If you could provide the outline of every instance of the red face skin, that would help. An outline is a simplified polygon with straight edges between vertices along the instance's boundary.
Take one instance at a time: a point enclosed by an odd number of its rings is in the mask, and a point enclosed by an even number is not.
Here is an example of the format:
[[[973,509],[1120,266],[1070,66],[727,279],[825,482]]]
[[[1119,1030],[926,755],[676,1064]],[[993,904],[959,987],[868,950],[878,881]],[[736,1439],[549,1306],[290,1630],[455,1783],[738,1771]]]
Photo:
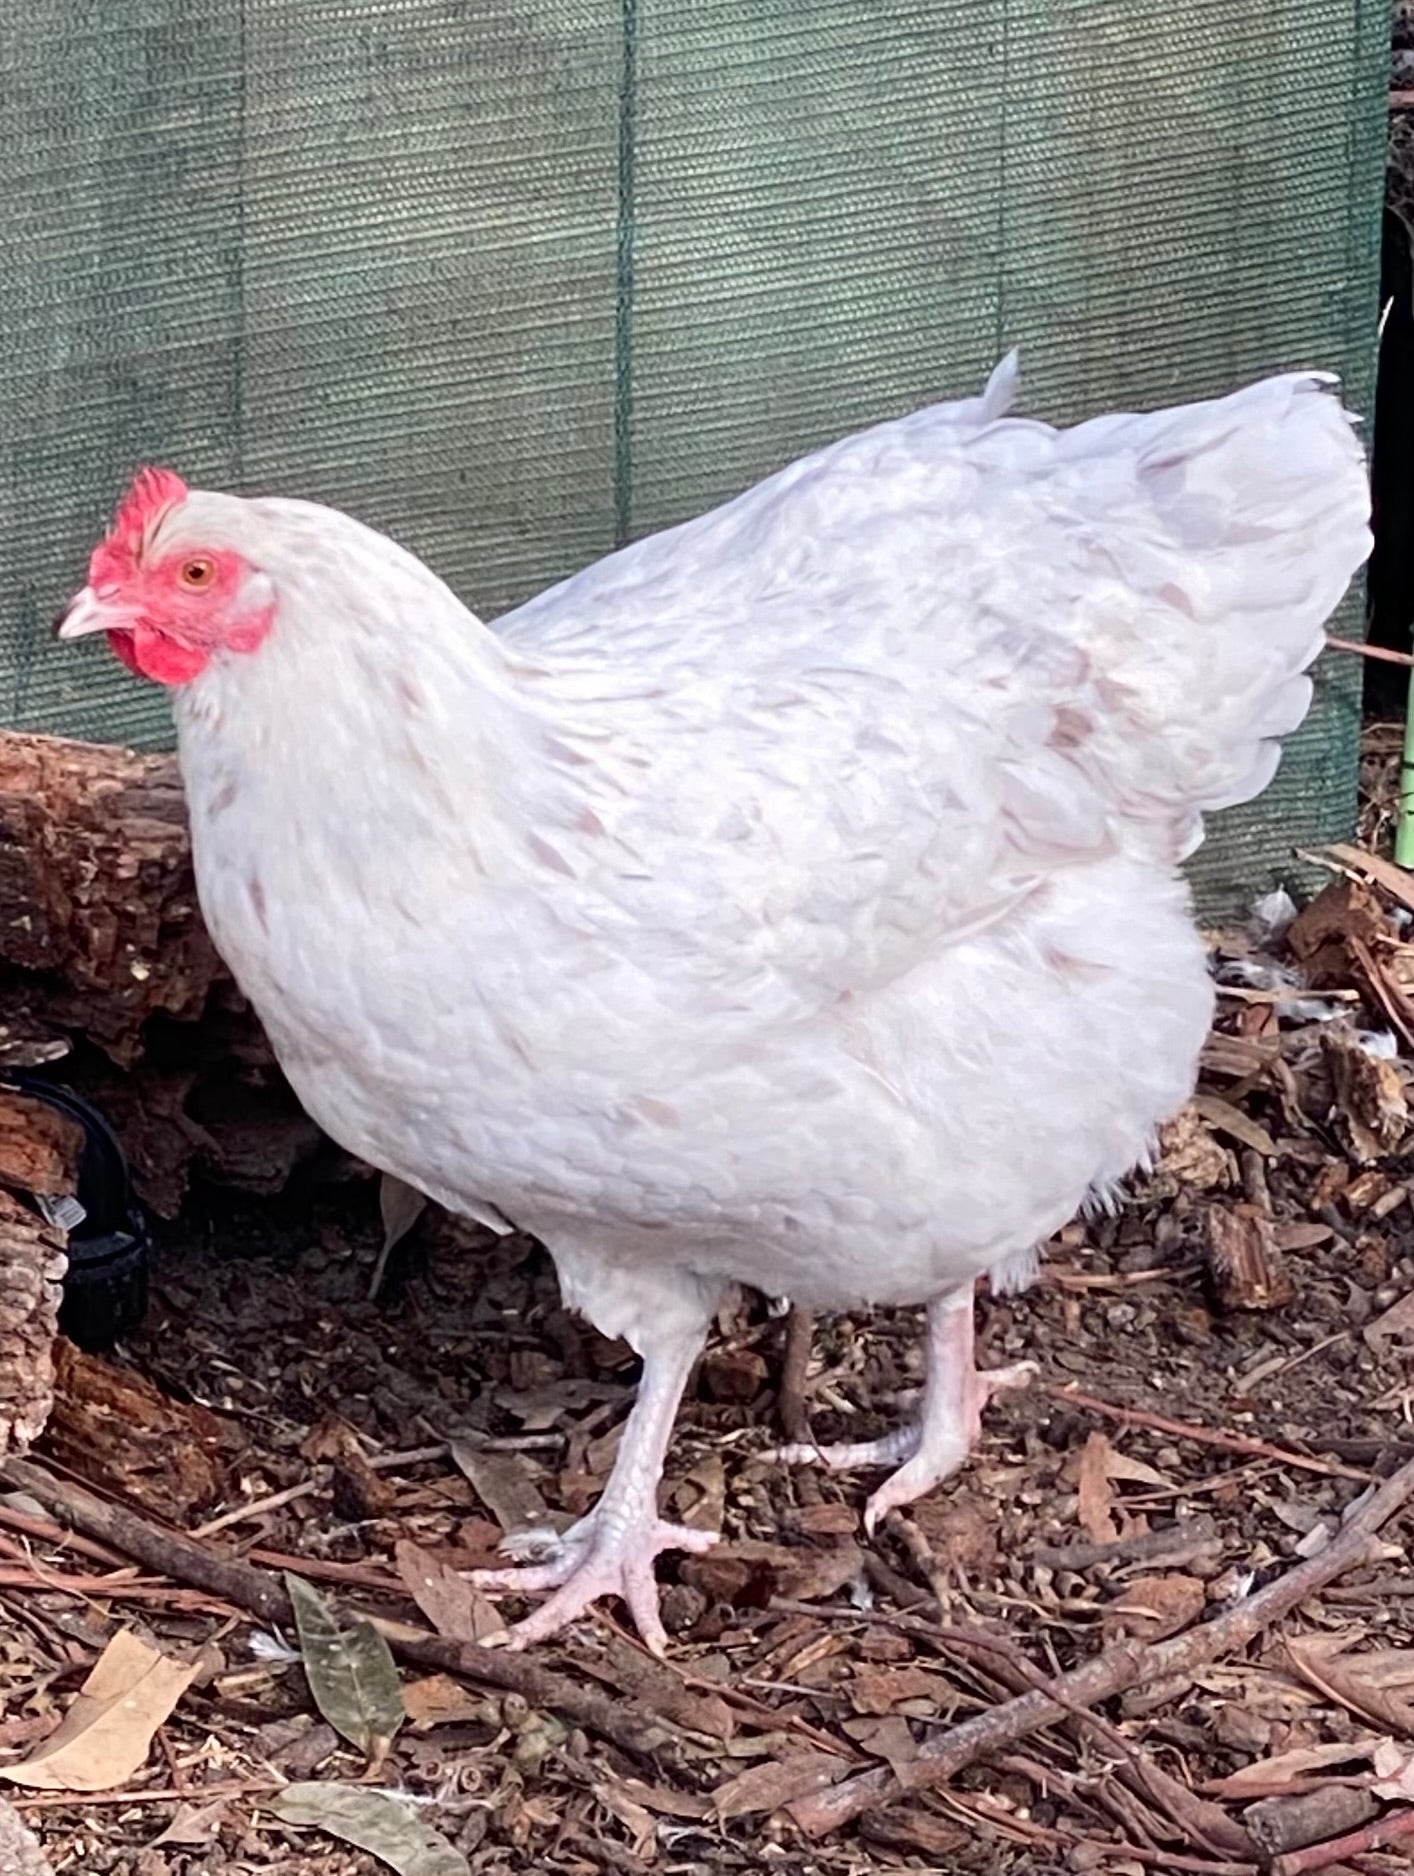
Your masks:
[[[105,634],[112,650],[132,671],[168,686],[184,685],[202,674],[216,651],[256,651],[272,628],[275,610],[248,562],[232,548],[181,547],[156,555],[151,540],[160,523],[183,503],[188,491],[181,478],[166,470],[145,470],[138,475],[119,509],[109,535],[93,552],[89,572],[89,591],[119,619]]]

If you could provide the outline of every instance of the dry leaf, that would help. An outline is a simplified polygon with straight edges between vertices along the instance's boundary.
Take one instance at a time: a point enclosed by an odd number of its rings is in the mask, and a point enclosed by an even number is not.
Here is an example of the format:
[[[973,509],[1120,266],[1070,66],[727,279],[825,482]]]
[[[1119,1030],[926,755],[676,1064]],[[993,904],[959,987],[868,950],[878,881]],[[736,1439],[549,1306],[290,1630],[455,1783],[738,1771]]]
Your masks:
[[[489,1453],[457,1440],[450,1448],[452,1458],[505,1534],[553,1524],[544,1500],[533,1482],[524,1459],[511,1455]]]
[[[1268,1790],[1333,1766],[1355,1762],[1368,1757],[1372,1748],[1382,1742],[1362,1741],[1329,1743],[1294,1749],[1253,1762],[1222,1778],[1206,1784],[1203,1789],[1211,1796],[1227,1799],[1237,1799]]]
[[[592,1785],[592,1791],[599,1802],[625,1825],[633,1840],[628,1852],[638,1864],[645,1865],[652,1861],[657,1839],[657,1826],[652,1812],[633,1798],[623,1784],[605,1781]]]
[[[720,1453],[709,1453],[690,1470],[673,1488],[672,1497],[675,1508],[682,1522],[690,1528],[716,1533],[721,1531],[726,1503],[726,1478],[724,1465]]]
[[[720,1820],[773,1812],[795,1799],[824,1790],[837,1781],[848,1770],[848,1760],[821,1752],[803,1752],[753,1765],[720,1785],[713,1793],[713,1809]]]
[[[1088,1537],[1095,1543],[1109,1543],[1119,1536],[1120,1528],[1113,1510],[1114,1495],[1110,1469],[1113,1453],[1109,1440],[1101,1431],[1091,1431],[1080,1456],[1078,1475],[1078,1518]]]
[[[495,1702],[484,1695],[477,1695],[448,1675],[434,1674],[405,1686],[402,1691],[404,1709],[409,1723],[419,1729],[450,1723],[471,1723],[500,1726],[500,1712]]]
[[[1299,1674],[1327,1697],[1395,1733],[1414,1735],[1414,1701],[1401,1690],[1414,1688],[1414,1650],[1386,1649],[1363,1652],[1345,1651],[1340,1636],[1307,1636],[1286,1641],[1285,1652]]]
[[[919,1753],[919,1745],[906,1719],[899,1715],[883,1717],[867,1717],[845,1722],[844,1731],[871,1755],[885,1760],[896,1773],[915,1762]]]
[[[401,1876],[470,1876],[470,1863],[446,1839],[423,1822],[409,1803],[387,1792],[316,1782],[289,1785],[267,1804],[271,1812],[285,1823],[313,1826],[378,1858]]]
[[[1269,1158],[1277,1157],[1278,1149],[1268,1131],[1237,1107],[1219,1097],[1204,1093],[1193,1097],[1192,1106],[1198,1116],[1219,1132]]]
[[[413,1229],[429,1203],[426,1197],[415,1189],[390,1175],[381,1174],[379,1190],[380,1215],[383,1228],[383,1240],[368,1289],[370,1299],[376,1300],[382,1287],[390,1257],[397,1245]]]
[[[1407,1803],[1414,1802],[1414,1756],[1403,1750],[1391,1740],[1385,1738],[1375,1743],[1372,1754],[1373,1766],[1377,1781],[1372,1788],[1375,1794],[1382,1799]]]
[[[144,1847],[150,1851],[167,1844],[196,1847],[205,1847],[215,1842],[226,1813],[228,1800],[224,1797],[200,1806],[190,1803],[181,1804],[166,1827]]]
[[[864,1564],[863,1554],[856,1544],[846,1542],[821,1550],[797,1549],[789,1552],[789,1560],[779,1570],[779,1594],[792,1600],[807,1601],[832,1599],[862,1575]]]
[[[1379,1316],[1365,1326],[1362,1332],[1363,1338],[1369,1348],[1378,1353],[1386,1342],[1414,1340],[1414,1290],[1399,1299]]]
[[[396,1568],[417,1606],[439,1635],[454,1641],[478,1643],[491,1635],[503,1632],[505,1623],[488,1599],[452,1567],[408,1539],[399,1541],[394,1548]]]
[[[901,1702],[923,1700],[930,1702],[934,1713],[953,1704],[953,1692],[944,1678],[917,1666],[908,1665],[895,1668],[860,1669],[843,1688],[855,1712],[865,1716],[889,1715]]]
[[[564,1377],[531,1389],[517,1389],[506,1386],[498,1387],[495,1392],[495,1403],[513,1417],[528,1432],[541,1432],[555,1427],[566,1415],[624,1397],[628,1391],[620,1385],[578,1377]]]
[[[1184,1628],[1201,1614],[1207,1604],[1207,1592],[1203,1582],[1183,1574],[1161,1574],[1136,1579],[1102,1610],[1102,1623],[1108,1631],[1125,1633],[1145,1641],[1162,1639]]]
[[[114,1637],[104,1650],[56,1731],[27,1760],[0,1768],[0,1777],[34,1788],[88,1792],[109,1790],[126,1784],[145,1762],[154,1734],[171,1713],[197,1671],[196,1665],[171,1660],[126,1629]]]
[[[380,1765],[405,1717],[398,1673],[386,1640],[365,1620],[341,1630],[327,1602],[307,1583],[292,1572],[284,1572],[285,1585],[294,1609],[306,1678],[320,1714],[344,1738],[366,1754],[371,1769]]]
[[[680,1819],[703,1820],[711,1815],[712,1808],[710,1800],[697,1794],[649,1783],[635,1778],[621,1780],[621,1789],[635,1802],[654,1814]]]
[[[1172,1490],[1171,1482],[1145,1462],[1132,1459],[1114,1447],[1103,1433],[1096,1431],[1089,1435],[1076,1465],[1079,1519],[1094,1543],[1109,1543],[1122,1533],[1112,1486],[1116,1482],[1128,1482]]]

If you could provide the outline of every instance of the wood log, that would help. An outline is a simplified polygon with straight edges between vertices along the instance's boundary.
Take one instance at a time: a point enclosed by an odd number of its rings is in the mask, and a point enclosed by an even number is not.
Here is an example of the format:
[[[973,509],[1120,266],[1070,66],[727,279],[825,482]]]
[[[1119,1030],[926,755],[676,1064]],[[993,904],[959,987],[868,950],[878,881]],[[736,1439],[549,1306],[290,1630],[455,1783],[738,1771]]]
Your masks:
[[[141,1056],[143,1026],[156,1011],[188,1022],[202,1016],[213,986],[226,977],[200,919],[192,870],[185,804],[175,758],[42,737],[0,734],[0,982],[40,1024],[83,1034],[121,1065],[130,1066]]]
[[[193,874],[185,803],[176,758],[38,736],[0,733],[0,1068],[67,1057],[63,1075],[105,1113],[125,1148],[139,1195],[154,1212],[170,1218],[181,1206],[194,1165],[218,1180],[251,1191],[276,1192],[320,1138],[284,1084],[258,1023],[222,966],[201,921]],[[0,1107],[0,1180],[6,1151],[43,1159],[43,1138],[5,1141],[5,1114]]]
[[[0,1189],[0,1454],[23,1452],[44,1427],[52,1403],[54,1346],[66,1259],[62,1234],[12,1195]]]
[[[199,915],[181,779],[174,758],[36,736],[0,733],[0,1452],[21,1451],[41,1432],[53,1404],[55,1339],[65,1263],[63,1237],[21,1195],[54,1196],[75,1191],[82,1131],[54,1109],[3,1086],[3,1069],[63,1060],[59,1075],[103,1112],[124,1146],[139,1196],[152,1211],[171,1217],[181,1207],[194,1166],[218,1180],[262,1193],[281,1190],[296,1162],[321,1140],[284,1083],[259,1026],[218,959]]]

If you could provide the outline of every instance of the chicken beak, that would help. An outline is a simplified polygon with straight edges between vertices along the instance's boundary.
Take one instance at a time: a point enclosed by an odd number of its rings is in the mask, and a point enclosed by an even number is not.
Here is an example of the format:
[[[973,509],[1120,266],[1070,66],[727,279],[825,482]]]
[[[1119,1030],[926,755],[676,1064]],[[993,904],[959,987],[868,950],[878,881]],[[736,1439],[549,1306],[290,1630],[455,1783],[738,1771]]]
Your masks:
[[[91,587],[85,586],[59,614],[54,621],[56,636],[62,640],[70,640],[111,628],[114,623],[111,608],[105,605]]]

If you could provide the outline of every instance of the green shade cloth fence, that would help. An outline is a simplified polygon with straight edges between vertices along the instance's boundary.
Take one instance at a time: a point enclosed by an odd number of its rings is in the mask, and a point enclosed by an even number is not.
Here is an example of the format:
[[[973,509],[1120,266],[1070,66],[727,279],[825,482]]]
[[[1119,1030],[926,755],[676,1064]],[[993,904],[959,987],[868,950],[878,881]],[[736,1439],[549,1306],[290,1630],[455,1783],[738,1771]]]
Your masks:
[[[976,387],[1007,345],[1022,344],[1026,408],[1055,420],[1214,393],[1274,367],[1337,368],[1357,409],[1371,404],[1389,11],[1371,0],[961,0],[15,0],[0,23],[0,722],[154,746],[170,737],[166,701],[103,657],[52,646],[47,623],[134,464],[162,460],[202,485],[303,495],[347,507],[414,546],[486,617],[632,536],[685,517],[838,432]],[[1262,804],[1221,818],[1197,869],[1209,903],[1245,896],[1285,870],[1291,848],[1348,831],[1355,791],[1358,670],[1329,661],[1318,711]]]

